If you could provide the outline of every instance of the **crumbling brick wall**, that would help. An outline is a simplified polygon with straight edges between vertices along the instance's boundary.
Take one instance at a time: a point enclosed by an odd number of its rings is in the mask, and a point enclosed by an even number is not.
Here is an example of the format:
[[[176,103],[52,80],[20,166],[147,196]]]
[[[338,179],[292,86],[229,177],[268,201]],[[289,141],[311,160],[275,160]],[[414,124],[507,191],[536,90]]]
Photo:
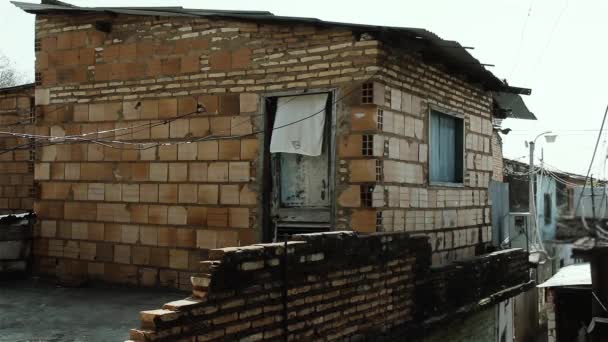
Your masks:
[[[528,253],[520,249],[503,250],[438,268],[431,268],[431,249],[426,236],[403,233],[376,233],[367,235],[350,232],[335,232],[298,235],[287,243],[260,244],[249,246],[211,250],[207,261],[202,261],[202,273],[192,277],[193,290],[190,298],[165,304],[162,309],[140,312],[141,327],[131,331],[131,339],[137,341],[172,341],[180,339],[202,341],[249,340],[370,340],[377,341],[412,340],[486,341],[496,326],[489,313],[496,303],[512,297],[535,284],[529,278],[527,263]]]
[[[205,273],[192,278],[194,297],[165,304],[163,309],[141,312],[141,329],[131,330],[131,339],[137,341],[168,341],[196,337],[198,341],[225,340],[277,340],[289,336],[289,340],[314,340],[319,338],[344,339],[355,336],[379,337],[396,326],[405,324],[413,319],[415,275],[428,266],[430,250],[425,237],[410,237],[406,234],[384,234],[357,237],[354,233],[340,232],[299,236],[287,243],[264,244],[237,248],[228,248],[211,251],[209,261],[203,263]]]
[[[34,149],[29,145],[32,141],[26,138],[20,138],[3,134],[0,138],[0,214],[20,213],[33,210],[34,196]],[[33,103],[34,97],[34,85],[24,85],[15,87],[0,89],[0,122],[1,130],[6,132],[30,134],[34,133],[33,127],[34,113]]]

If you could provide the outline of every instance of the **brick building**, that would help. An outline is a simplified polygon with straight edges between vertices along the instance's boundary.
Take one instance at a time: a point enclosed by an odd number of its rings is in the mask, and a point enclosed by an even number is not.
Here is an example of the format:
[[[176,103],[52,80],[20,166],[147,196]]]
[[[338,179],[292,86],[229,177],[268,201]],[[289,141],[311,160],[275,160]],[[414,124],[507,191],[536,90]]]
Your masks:
[[[30,147],[30,139],[13,136],[3,135],[0,138],[1,153],[0,151],[0,198],[0,214],[22,213],[33,210],[34,200],[34,156],[33,151]],[[16,134],[32,134],[33,130],[34,100],[34,84],[27,84],[18,86],[0,89],[0,125],[6,130]],[[23,149],[14,150],[14,146],[23,146]]]
[[[440,265],[483,253],[492,241],[488,185],[493,176],[492,118],[499,108],[492,93],[525,93],[529,90],[511,87],[491,74],[458,43],[444,40],[425,30],[324,22],[316,19],[278,17],[266,12],[187,10],[179,8],[82,8],[55,1],[40,4],[14,3],[36,17],[36,133],[53,139],[37,145],[34,177],[39,189],[34,205],[39,218],[34,247],[37,272],[70,278],[87,278],[149,286],[159,285],[190,289],[190,277],[210,249],[271,241],[295,233],[340,230],[367,232],[410,232],[428,235],[431,243],[433,264]]]

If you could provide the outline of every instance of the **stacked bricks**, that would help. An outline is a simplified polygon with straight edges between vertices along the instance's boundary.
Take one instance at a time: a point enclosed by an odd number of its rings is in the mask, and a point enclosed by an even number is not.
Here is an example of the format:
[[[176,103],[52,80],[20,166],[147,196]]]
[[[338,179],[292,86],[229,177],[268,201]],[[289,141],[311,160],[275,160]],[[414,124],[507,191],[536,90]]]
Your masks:
[[[436,268],[432,268],[426,277],[418,277],[419,281],[416,290],[417,296],[416,305],[418,309],[416,313],[418,319],[424,319],[454,311],[463,306],[481,301],[500,291],[530,282],[529,272],[528,253],[520,249],[507,249],[459,261]]]
[[[34,159],[33,150],[26,145],[32,142],[28,139],[15,137],[3,134],[0,139],[0,214],[20,213],[33,210],[34,198]],[[0,130],[5,132],[33,134],[34,109],[33,103],[34,95],[34,85],[26,85],[9,88],[0,89]],[[14,148],[21,145],[21,149]]]
[[[527,253],[520,249],[500,251],[442,267],[430,269],[431,249],[426,236],[410,236],[406,233],[377,233],[362,236],[352,232],[334,232],[299,235],[289,242],[210,250],[210,260],[202,262],[203,273],[192,277],[193,292],[190,298],[165,304],[162,309],[140,312],[141,328],[131,330],[130,338],[135,341],[209,341],[232,340],[258,341],[265,340],[398,340],[409,335],[413,340],[470,333],[458,328],[460,322],[472,322],[479,314],[462,314],[471,311],[493,312],[493,297],[507,288],[530,284],[527,265]],[[471,282],[471,268],[483,275],[493,274],[493,280],[478,278]],[[448,330],[424,328],[438,321],[451,326]],[[484,323],[485,330],[493,331],[493,324]]]
[[[165,304],[162,309],[141,312],[141,329],[131,330],[131,339],[137,341],[171,341],[180,339],[193,341],[238,340],[256,341],[263,340],[313,340],[321,338],[343,340],[355,337],[373,337],[412,320],[413,291],[415,279],[417,255],[428,255],[425,251],[430,249],[425,237],[410,237],[406,234],[382,234],[359,236],[351,232],[300,235],[288,243],[262,244],[238,248],[228,248],[209,251],[210,260],[202,263],[206,273],[192,277],[193,296],[187,299]]]

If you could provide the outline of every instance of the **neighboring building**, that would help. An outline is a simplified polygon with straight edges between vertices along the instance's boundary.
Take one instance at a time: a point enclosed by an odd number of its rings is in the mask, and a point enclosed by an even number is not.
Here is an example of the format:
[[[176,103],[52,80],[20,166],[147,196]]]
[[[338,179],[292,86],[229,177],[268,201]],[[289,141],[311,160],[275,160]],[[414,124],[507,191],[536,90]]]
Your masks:
[[[542,241],[555,239],[557,223],[559,214],[557,208],[557,191],[556,180],[552,177],[548,175],[539,173],[535,175],[535,196],[536,218],[540,231]],[[509,190],[510,212],[530,212],[529,205],[529,168],[528,164],[512,160],[505,159],[505,181],[509,183]]]
[[[34,154],[30,144],[33,142],[29,139],[4,134],[0,135],[0,214],[7,214],[28,212],[33,210],[34,200]],[[16,134],[30,134],[34,133],[32,124],[34,119],[34,83],[6,88],[0,88],[0,125],[4,130]]]
[[[601,328],[592,326],[592,305],[594,300],[591,287],[592,283],[591,278],[591,271],[589,263],[580,264],[567,266],[561,269],[552,277],[537,287],[549,290],[546,293],[547,298],[548,334],[548,342],[585,341],[589,340],[588,334],[592,331]]]

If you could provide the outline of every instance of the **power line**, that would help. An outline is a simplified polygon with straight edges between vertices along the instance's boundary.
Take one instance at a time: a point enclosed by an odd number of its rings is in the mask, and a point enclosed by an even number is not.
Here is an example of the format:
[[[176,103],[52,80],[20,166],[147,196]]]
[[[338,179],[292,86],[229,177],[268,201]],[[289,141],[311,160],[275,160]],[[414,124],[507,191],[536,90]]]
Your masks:
[[[135,129],[140,128],[139,132],[144,129],[155,127],[159,125],[165,125],[196,113],[202,113],[197,107],[197,111],[188,113],[169,119],[154,123],[149,123],[137,126],[125,127],[109,130],[91,132],[78,135],[65,136],[61,137],[57,136],[51,136],[33,135],[10,132],[0,132],[2,134],[35,140],[46,140],[43,144],[35,142],[36,146],[44,146],[60,144],[89,143],[99,144],[111,148],[126,150],[144,150],[161,146],[165,146],[194,143],[203,141],[233,139],[238,139],[259,134],[265,132],[265,130],[260,130],[240,135],[218,136],[217,133],[221,132],[230,131],[239,126],[248,123],[246,119],[236,125],[221,131],[191,140],[166,142],[162,143],[158,142],[150,142],[146,143],[138,142],[130,142],[122,140],[99,138],[94,139],[85,137],[92,135],[106,134],[125,130],[129,131],[115,136],[113,138],[130,134],[136,133]],[[309,119],[325,111],[326,107],[320,110],[295,121],[277,127],[273,127],[271,131],[285,128]],[[0,154],[11,152],[20,149],[32,149],[32,141],[0,152]],[[355,87],[346,93],[332,102],[332,106],[336,104],[352,94],[359,87]],[[381,72],[384,69],[381,67],[366,79],[363,83],[367,82]],[[115,144],[135,146],[134,148],[127,148],[110,145]],[[262,113],[249,116],[247,118],[265,115]],[[282,104],[285,105],[293,100],[292,99]]]
[[[604,114],[603,117],[600,129],[600,135],[599,133],[597,139],[591,160],[588,169],[587,173],[585,177],[585,181],[583,185],[583,188],[581,192],[581,195],[578,200],[576,208],[574,212],[578,212],[577,211],[581,203],[582,198],[582,194],[584,193],[586,186],[594,161],[599,143],[602,135],[601,132],[603,129],[608,113],[608,106],[607,106]]]
[[[509,77],[511,78],[519,63],[519,60],[524,39],[525,35],[524,35],[530,18],[534,0],[530,0],[530,1],[526,17],[521,31],[520,38],[515,58],[514,63],[509,73]]]
[[[536,73],[544,55],[549,47],[552,41],[553,36],[563,15],[565,11],[568,6],[568,0],[565,0],[565,4],[561,9],[556,19],[553,24],[546,43],[533,66],[531,73],[529,73],[525,83],[523,84],[528,84],[528,82]]]

